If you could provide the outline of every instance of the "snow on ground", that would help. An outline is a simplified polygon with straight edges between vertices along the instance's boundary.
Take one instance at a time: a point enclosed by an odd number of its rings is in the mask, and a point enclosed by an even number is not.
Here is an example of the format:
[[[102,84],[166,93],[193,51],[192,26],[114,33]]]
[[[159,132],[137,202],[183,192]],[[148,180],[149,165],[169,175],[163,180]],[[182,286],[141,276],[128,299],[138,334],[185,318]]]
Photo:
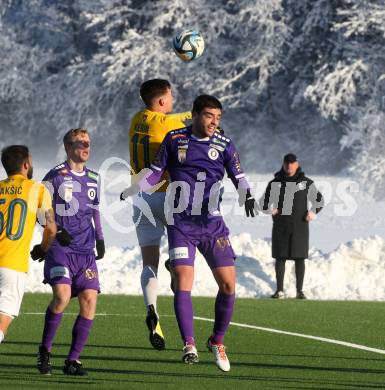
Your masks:
[[[304,289],[308,297],[313,299],[360,300],[385,300],[385,221],[385,202],[377,203],[369,200],[352,186],[353,191],[343,191],[348,179],[341,177],[312,177],[320,187],[324,187],[327,203],[325,208],[311,227],[311,247],[309,259],[306,263],[305,285]],[[226,190],[223,205],[223,214],[232,234],[231,241],[237,256],[237,295],[241,297],[269,297],[275,288],[274,259],[271,258],[271,217],[262,215],[252,219],[246,219],[243,215],[243,210],[238,207],[230,184],[226,183]],[[119,173],[115,173],[109,181],[104,191],[106,195],[104,202],[104,224],[107,252],[104,259],[98,262],[102,291],[111,294],[141,294],[140,280],[141,266],[141,257],[131,220],[131,205],[116,202],[121,189],[125,186]],[[203,257],[198,253],[196,260],[196,271],[193,295],[200,296],[214,296],[218,290]],[[27,291],[50,291],[50,287],[42,285],[43,264],[31,262]],[[287,296],[295,297],[295,287],[294,262],[288,260],[285,282]],[[161,295],[170,295],[169,275],[162,264],[159,269],[159,287]],[[262,192],[270,176],[264,175],[253,175],[250,179],[256,189],[256,197]],[[161,265],[168,257],[167,242],[164,238],[161,247]],[[41,236],[40,232],[36,232],[33,241],[38,242]]]

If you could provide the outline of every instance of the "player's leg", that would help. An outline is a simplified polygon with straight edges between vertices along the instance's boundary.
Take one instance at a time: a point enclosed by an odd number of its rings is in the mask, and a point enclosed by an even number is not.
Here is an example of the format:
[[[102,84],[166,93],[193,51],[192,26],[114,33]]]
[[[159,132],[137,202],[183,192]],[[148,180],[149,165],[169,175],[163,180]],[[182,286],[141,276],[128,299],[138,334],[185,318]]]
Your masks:
[[[157,303],[158,281],[157,277],[159,262],[159,245],[164,232],[165,221],[163,216],[164,200],[165,193],[155,193],[150,195],[146,194],[136,198],[134,204],[140,207],[140,202],[145,202],[152,214],[145,216],[141,209],[144,208],[134,206],[133,211],[133,219],[136,226],[136,230],[139,244],[141,248],[143,267],[141,275],[141,285],[145,304],[147,312],[146,323],[149,330],[149,340],[153,347],[158,350],[163,350],[165,346],[164,336],[160,326],[159,317],[157,310]]]
[[[217,220],[212,226],[208,225],[208,230],[212,229],[212,234],[200,242],[198,248],[206,260],[212,271],[214,277],[218,285],[218,292],[215,303],[215,320],[212,334],[209,338],[207,344],[209,350],[213,353],[216,364],[223,371],[230,371],[230,364],[225,351],[224,338],[230,323],[232,317],[235,299],[235,286],[236,280],[235,255],[228,236],[228,230],[223,221]]]
[[[73,258],[74,263],[78,264],[78,268],[72,279],[72,296],[77,296],[80,308],[79,313],[74,323],[72,331],[72,340],[69,352],[63,368],[63,372],[68,375],[79,376],[87,375],[86,371],[79,360],[80,355],[85,345],[92,327],[96,310],[97,296],[100,291],[100,287],[97,266],[94,254],[85,255],[77,254]]]
[[[80,309],[79,315],[77,317],[73,326],[72,333],[72,340],[70,350],[65,363],[64,370],[63,368],[65,374],[72,375],[83,376],[87,374],[79,360],[81,352],[82,352],[86,343],[92,327],[96,309],[98,290],[87,289],[78,293],[78,298]]]
[[[7,332],[8,328],[12,321],[13,320],[13,316],[0,312],[0,343],[3,341]]]
[[[37,367],[41,374],[50,374],[52,369],[50,359],[53,341],[62,319],[64,311],[71,299],[71,285],[66,283],[60,283],[58,284],[52,284],[52,289],[53,297],[46,310],[41,344],[38,351],[37,358]]]
[[[24,273],[9,269],[0,267],[0,343],[3,341],[7,333],[8,329],[14,318],[18,316],[24,293],[26,277],[26,273]]]
[[[295,264],[296,284],[296,288],[297,292],[296,297],[298,299],[306,299],[306,297],[303,291],[303,286],[305,271],[305,259],[295,259]]]
[[[275,266],[276,282],[277,286],[276,291],[272,296],[272,298],[279,299],[284,297],[284,281],[285,269],[286,259],[278,258],[275,261]]]
[[[174,309],[180,332],[184,345],[182,359],[185,363],[194,363],[198,362],[198,355],[195,344],[193,324],[193,308],[191,296],[191,292],[194,276],[194,262],[196,250],[196,244],[194,240],[190,239],[184,234],[183,229],[175,225],[167,225],[169,249],[169,256],[175,276],[175,284],[176,290],[174,296]]]

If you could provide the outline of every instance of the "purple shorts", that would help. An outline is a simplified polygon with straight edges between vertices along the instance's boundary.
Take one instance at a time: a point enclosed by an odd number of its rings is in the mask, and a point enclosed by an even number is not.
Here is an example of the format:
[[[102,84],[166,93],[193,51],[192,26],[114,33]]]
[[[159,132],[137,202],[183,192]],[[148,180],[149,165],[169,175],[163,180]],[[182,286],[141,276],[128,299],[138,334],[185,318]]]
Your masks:
[[[94,254],[89,254],[69,253],[65,252],[59,248],[52,248],[47,254],[44,267],[44,278],[43,283],[47,283],[51,285],[60,284],[67,284],[71,285],[72,297],[77,296],[79,292],[88,289],[97,290],[100,294],[100,287],[96,262]]]
[[[196,248],[200,251],[211,269],[229,266],[234,266],[236,256],[229,240],[229,231],[221,217],[216,217],[207,221],[201,219],[201,217],[190,217],[188,221],[178,222],[173,225],[167,225],[169,248],[169,254],[171,262],[174,267],[178,265],[186,265],[193,266],[195,258]]]

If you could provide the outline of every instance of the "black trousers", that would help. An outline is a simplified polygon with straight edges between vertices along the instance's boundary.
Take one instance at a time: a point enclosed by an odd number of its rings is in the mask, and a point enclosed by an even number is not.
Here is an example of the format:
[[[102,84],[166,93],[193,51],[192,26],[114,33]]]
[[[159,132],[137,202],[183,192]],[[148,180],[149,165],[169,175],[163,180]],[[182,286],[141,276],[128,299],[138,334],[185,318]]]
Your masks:
[[[305,270],[305,259],[294,259],[295,263],[296,285],[297,291],[303,291],[303,286]],[[277,285],[277,291],[283,291],[284,280],[285,270],[286,259],[276,259],[275,266],[276,277]]]

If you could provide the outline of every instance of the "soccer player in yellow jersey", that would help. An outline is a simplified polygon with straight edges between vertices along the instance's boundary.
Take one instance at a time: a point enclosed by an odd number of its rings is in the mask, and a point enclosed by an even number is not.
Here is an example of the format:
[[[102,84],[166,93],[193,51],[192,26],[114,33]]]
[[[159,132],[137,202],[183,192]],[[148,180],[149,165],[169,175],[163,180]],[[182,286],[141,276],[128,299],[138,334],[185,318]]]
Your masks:
[[[130,163],[135,174],[139,173],[143,168],[149,168],[164,138],[169,131],[185,127],[185,121],[191,119],[191,112],[187,112],[175,114],[170,114],[173,109],[173,97],[170,82],[162,79],[153,79],[144,82],[141,86],[140,95],[145,105],[145,109],[135,114],[130,124],[129,135]],[[165,192],[167,188],[168,177],[166,173],[162,178],[166,182],[153,194],[142,193],[141,197],[150,206],[156,225],[149,221],[135,205],[133,218],[136,228],[138,240],[141,250],[143,262],[143,269],[141,275],[141,284],[147,312],[146,323],[150,332],[150,342],[155,349],[161,350],[165,348],[165,341],[159,323],[159,318],[156,307],[157,299],[157,275],[159,260],[159,246],[161,238],[164,233],[166,223],[164,212]]]
[[[47,252],[56,234],[56,227],[50,194],[46,188],[41,184],[31,180],[33,170],[31,156],[27,147],[22,145],[11,145],[2,150],[1,160],[8,177],[0,182],[0,343],[1,343],[13,318],[18,316],[23,296],[28,267],[30,245],[37,217],[38,209],[44,210],[46,222],[41,244],[37,246],[42,254]]]

